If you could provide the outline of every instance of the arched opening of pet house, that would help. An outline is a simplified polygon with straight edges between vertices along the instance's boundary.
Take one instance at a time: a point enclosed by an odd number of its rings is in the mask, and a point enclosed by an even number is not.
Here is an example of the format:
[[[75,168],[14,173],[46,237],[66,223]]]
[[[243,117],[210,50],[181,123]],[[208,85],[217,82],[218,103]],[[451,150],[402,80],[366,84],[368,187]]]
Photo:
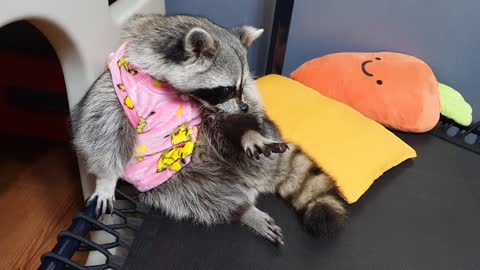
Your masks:
[[[3,116],[3,123],[0,127],[0,136],[4,142],[0,154],[0,209],[9,214],[0,224],[0,247],[1,252],[0,269],[34,269],[40,265],[40,255],[49,250],[55,245],[58,230],[71,222],[72,217],[83,207],[83,199],[76,158],[70,146],[69,108],[63,71],[55,50],[42,32],[28,21],[15,21],[0,28],[0,58],[3,62],[0,66],[0,112]],[[78,258],[80,262],[87,258]]]

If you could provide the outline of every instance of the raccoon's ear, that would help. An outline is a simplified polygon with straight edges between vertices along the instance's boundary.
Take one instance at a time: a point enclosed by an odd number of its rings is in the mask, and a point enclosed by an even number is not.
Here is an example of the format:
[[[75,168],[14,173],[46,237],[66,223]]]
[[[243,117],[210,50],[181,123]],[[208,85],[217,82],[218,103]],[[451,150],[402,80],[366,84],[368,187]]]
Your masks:
[[[254,27],[250,26],[243,26],[235,28],[234,28],[229,31],[239,38],[242,44],[247,48],[259,37],[261,36],[264,31],[264,29],[258,29]]]
[[[186,35],[184,41],[184,47],[186,51],[196,55],[197,56],[203,55],[207,53],[212,53],[216,50],[216,45],[215,41],[212,37],[207,31],[203,29],[198,27],[193,27]]]

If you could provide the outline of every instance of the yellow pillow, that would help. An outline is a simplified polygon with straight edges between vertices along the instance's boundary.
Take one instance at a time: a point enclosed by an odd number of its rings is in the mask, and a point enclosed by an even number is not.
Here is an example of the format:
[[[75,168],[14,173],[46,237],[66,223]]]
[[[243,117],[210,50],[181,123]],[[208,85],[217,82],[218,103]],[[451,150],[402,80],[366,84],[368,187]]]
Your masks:
[[[262,96],[266,112],[278,126],[285,140],[298,145],[328,173],[334,178],[344,199],[350,204],[356,202],[372,183],[386,171],[408,159],[416,157],[416,151],[381,125],[374,121],[367,118],[347,105],[325,97],[307,86],[285,77],[277,75],[269,75],[257,80],[258,87]]]

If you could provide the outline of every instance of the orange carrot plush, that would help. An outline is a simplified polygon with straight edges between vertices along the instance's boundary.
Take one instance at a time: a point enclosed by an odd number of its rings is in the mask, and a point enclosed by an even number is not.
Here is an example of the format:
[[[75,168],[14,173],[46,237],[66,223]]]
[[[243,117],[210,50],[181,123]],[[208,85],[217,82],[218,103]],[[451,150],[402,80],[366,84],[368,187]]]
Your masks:
[[[379,53],[339,53],[327,55],[307,62],[301,66],[291,74],[292,78],[316,90],[326,96],[347,104],[368,117],[390,128],[410,132],[426,132],[433,128],[439,120],[441,105],[438,84],[434,74],[429,66],[420,59],[405,54],[386,52]]]

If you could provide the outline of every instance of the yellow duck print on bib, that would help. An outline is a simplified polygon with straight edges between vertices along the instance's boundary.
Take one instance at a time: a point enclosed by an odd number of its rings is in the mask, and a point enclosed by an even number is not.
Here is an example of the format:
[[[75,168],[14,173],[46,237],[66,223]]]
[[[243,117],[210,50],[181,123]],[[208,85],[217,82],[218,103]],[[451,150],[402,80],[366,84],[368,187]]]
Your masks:
[[[183,159],[193,153],[194,143],[188,140],[183,146],[177,148],[173,148],[162,155],[159,160],[157,166],[157,172],[161,172],[168,168],[172,171],[178,172],[182,169],[183,165]]]
[[[117,63],[119,68],[123,68],[122,67],[130,73],[130,74],[135,75],[137,74],[137,71],[133,69],[131,69],[127,60],[125,59],[127,58],[121,58]]]
[[[171,136],[171,141],[172,145],[177,145],[184,142],[192,140],[191,139],[191,135],[193,134],[193,130],[190,128],[186,128],[183,126],[179,126]]]

